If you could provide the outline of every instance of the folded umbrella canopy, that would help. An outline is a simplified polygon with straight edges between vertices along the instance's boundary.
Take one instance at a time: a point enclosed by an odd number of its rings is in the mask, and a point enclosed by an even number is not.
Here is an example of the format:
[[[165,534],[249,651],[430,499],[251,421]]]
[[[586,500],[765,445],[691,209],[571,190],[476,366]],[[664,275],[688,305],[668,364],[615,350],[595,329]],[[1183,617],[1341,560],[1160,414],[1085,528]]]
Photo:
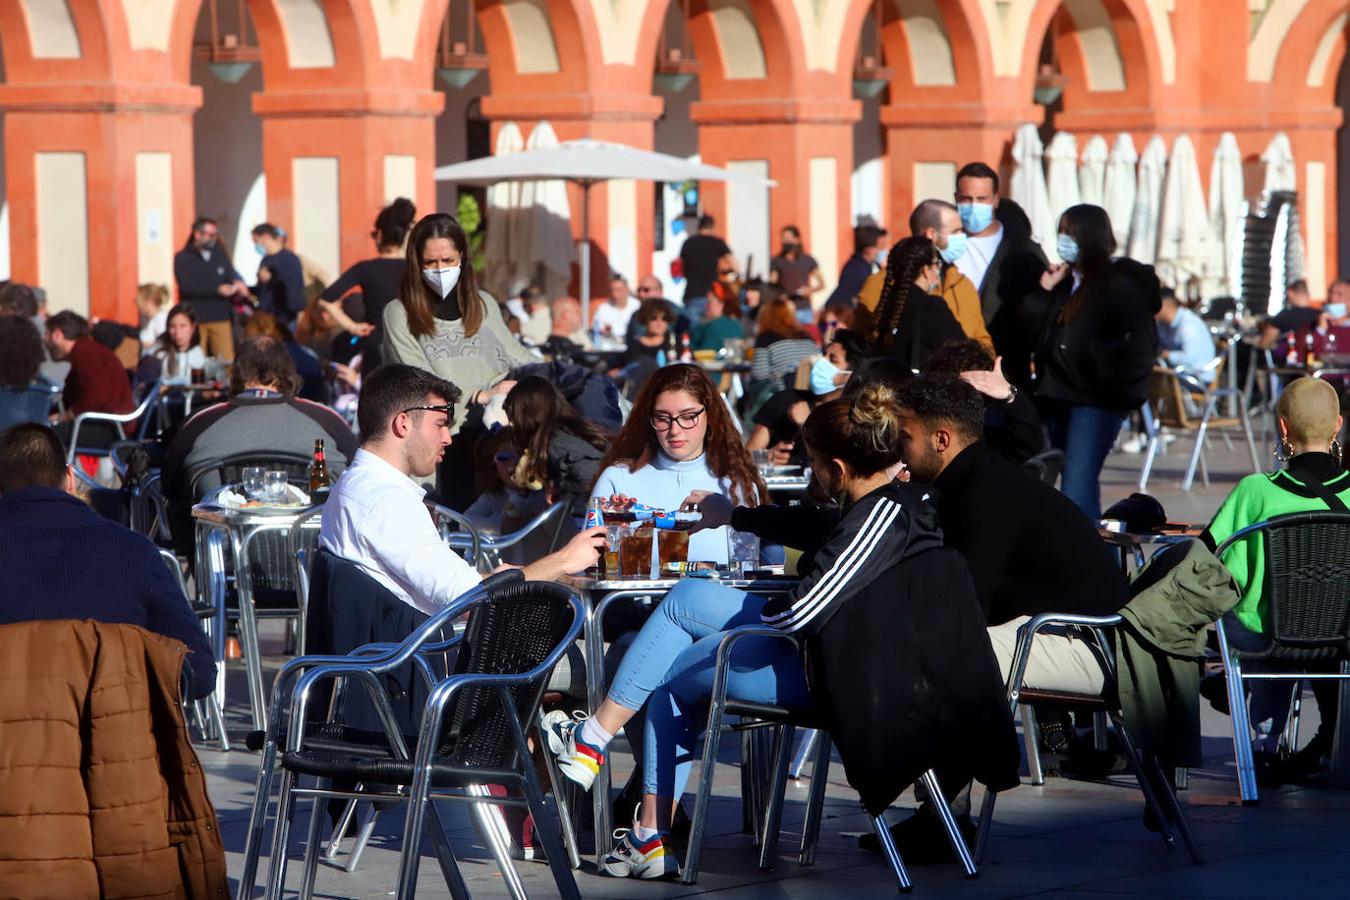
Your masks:
[[[1236,296],[1240,290],[1241,252],[1245,193],[1241,154],[1235,135],[1229,131],[1221,135],[1212,160],[1209,184],[1209,214],[1211,227],[1216,239],[1206,296]]]
[[[1010,198],[1020,205],[1030,220],[1033,238],[1039,243],[1049,258],[1056,261],[1056,249],[1058,223],[1051,211],[1043,164],[1043,146],[1035,126],[1029,123],[1018,127],[1012,149],[1012,156],[1015,164],[1010,187]]]
[[[1104,207],[1106,166],[1109,158],[1109,148],[1103,136],[1093,135],[1082,150],[1079,179],[1081,202]]]
[[[1264,177],[1264,192],[1280,191],[1296,191],[1296,166],[1289,138],[1281,131],[1274,136],[1259,159],[1265,164]]]
[[[1119,133],[1108,158],[1105,171],[1102,204],[1109,216],[1119,252],[1127,251],[1136,198],[1137,186],[1136,168],[1138,161],[1138,156],[1131,136],[1126,133]]]
[[[1163,138],[1155,135],[1148,143],[1139,161],[1137,187],[1127,255],[1141,263],[1154,264],[1158,241],[1159,218],[1161,211],[1163,184],[1167,161],[1167,149]]]
[[[523,230],[527,240],[521,248],[525,265],[530,271],[531,280],[535,279],[537,270],[542,270],[541,282],[547,296],[553,298],[565,295],[571,276],[571,266],[576,260],[576,248],[572,241],[570,224],[571,216],[566,184],[561,180],[527,182],[521,185],[522,206],[526,220]],[[548,121],[540,121],[530,135],[525,149],[544,150],[556,148],[559,144],[556,134]]]
[[[590,254],[589,249],[589,195],[591,186],[608,180],[627,179],[674,183],[689,181],[709,181],[739,183],[757,187],[773,187],[777,182],[667,155],[597,140],[584,139],[564,142],[553,148],[528,149],[505,156],[495,156],[439,167],[435,173],[436,180],[472,184],[495,184],[500,182],[565,180],[582,187],[582,234],[579,251],[581,262],[581,297],[585,319],[589,321]]]
[[[485,216],[488,226],[484,244],[484,284],[504,298],[509,296],[517,280],[514,262],[518,249],[520,212],[521,208],[520,185],[505,183],[494,185],[487,190]],[[499,158],[524,150],[524,139],[517,123],[508,121],[499,130],[495,152]]]
[[[1077,143],[1073,135],[1066,132],[1060,132],[1055,135],[1046,151],[1049,208],[1057,229],[1059,219],[1065,210],[1081,203],[1077,166],[1078,160]],[[1056,254],[1051,261],[1058,261]]]
[[[1177,137],[1174,143],[1165,178],[1155,265],[1161,282],[1174,287],[1180,296],[1185,297],[1192,293],[1211,266],[1215,242],[1211,229],[1193,144],[1188,136],[1184,134]]]

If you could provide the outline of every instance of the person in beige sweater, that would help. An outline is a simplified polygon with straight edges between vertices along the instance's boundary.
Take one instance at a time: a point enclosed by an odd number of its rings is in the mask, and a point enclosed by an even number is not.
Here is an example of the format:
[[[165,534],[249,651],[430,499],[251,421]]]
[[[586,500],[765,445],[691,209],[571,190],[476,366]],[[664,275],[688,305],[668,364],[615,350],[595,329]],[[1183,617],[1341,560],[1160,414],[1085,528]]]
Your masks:
[[[456,440],[448,448],[437,477],[437,493],[449,507],[462,511],[474,499],[472,446],[483,431],[483,407],[496,396],[504,397],[515,384],[508,377],[512,369],[538,360],[508,331],[495,300],[479,289],[468,254],[468,240],[460,224],[448,214],[435,213],[422,218],[414,227],[407,243],[407,261],[399,301],[386,306],[383,317],[385,360],[426,369],[459,387],[467,406],[463,416],[457,416]]]

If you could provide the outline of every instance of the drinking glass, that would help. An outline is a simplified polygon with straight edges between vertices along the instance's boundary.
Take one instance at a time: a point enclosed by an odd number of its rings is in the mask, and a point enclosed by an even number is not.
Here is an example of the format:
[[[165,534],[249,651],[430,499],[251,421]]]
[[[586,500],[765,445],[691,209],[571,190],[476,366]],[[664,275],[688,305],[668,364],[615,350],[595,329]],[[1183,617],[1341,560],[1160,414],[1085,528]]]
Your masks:
[[[267,500],[274,503],[285,502],[288,498],[288,473],[284,470],[267,470],[264,476],[265,485],[264,490]]]
[[[649,578],[652,569],[653,529],[650,523],[636,523],[625,527],[621,539],[621,566],[622,576],[626,578]]]
[[[681,576],[688,560],[688,552],[690,532],[685,530],[657,530],[657,546],[660,577]]]
[[[265,468],[256,466],[243,467],[242,474],[242,486],[247,497],[251,499],[263,499],[265,487]]]
[[[769,449],[759,449],[751,451],[753,462],[758,469],[763,470],[771,464],[772,460],[772,451]]]
[[[748,572],[759,567],[760,541],[758,536],[752,533],[728,529],[728,555],[730,568],[739,577],[745,578]]]
[[[605,526],[606,543],[601,563],[604,576],[611,579],[622,577],[620,558],[621,541],[623,532],[623,525],[619,523],[609,523]]]

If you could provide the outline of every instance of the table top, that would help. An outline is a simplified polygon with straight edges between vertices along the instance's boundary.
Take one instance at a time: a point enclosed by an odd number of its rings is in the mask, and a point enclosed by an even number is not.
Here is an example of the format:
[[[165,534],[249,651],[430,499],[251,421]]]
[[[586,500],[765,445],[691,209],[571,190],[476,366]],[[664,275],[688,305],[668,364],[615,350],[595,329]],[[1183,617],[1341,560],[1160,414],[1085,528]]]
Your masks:
[[[192,517],[199,522],[235,527],[243,526],[290,525],[314,507],[232,509],[213,504],[200,503],[193,506]]]
[[[565,580],[582,592],[605,593],[620,591],[641,591],[666,592],[686,578],[622,578],[575,576]],[[778,576],[759,576],[746,579],[733,577],[719,578],[702,578],[698,579],[751,592],[758,591],[788,591],[801,581],[797,576]]]
[[[1152,544],[1169,544],[1198,538],[1206,526],[1201,524],[1183,523],[1169,523],[1160,529],[1145,532],[1113,531],[1103,528],[1098,529],[1099,534],[1106,543],[1118,546],[1135,547]]]

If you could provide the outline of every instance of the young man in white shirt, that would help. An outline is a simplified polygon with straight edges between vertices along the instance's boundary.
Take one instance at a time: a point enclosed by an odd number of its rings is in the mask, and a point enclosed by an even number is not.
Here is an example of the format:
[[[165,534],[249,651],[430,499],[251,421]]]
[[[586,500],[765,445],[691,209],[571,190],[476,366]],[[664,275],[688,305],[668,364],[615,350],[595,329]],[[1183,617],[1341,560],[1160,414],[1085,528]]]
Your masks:
[[[627,332],[630,320],[640,307],[640,301],[633,297],[626,279],[617,275],[610,280],[610,296],[607,301],[599,306],[592,315],[591,330],[596,334],[610,337],[619,341],[623,341]]]
[[[432,477],[451,440],[450,428],[460,392],[454,385],[427,371],[404,365],[386,365],[364,381],[357,416],[363,445],[332,490],[324,511],[319,546],[359,566],[406,603],[430,615],[480,584],[480,573],[444,543],[422,499],[426,491],[412,479]],[[549,580],[593,566],[606,537],[603,527],[583,530],[561,550],[523,567],[527,580]]]

